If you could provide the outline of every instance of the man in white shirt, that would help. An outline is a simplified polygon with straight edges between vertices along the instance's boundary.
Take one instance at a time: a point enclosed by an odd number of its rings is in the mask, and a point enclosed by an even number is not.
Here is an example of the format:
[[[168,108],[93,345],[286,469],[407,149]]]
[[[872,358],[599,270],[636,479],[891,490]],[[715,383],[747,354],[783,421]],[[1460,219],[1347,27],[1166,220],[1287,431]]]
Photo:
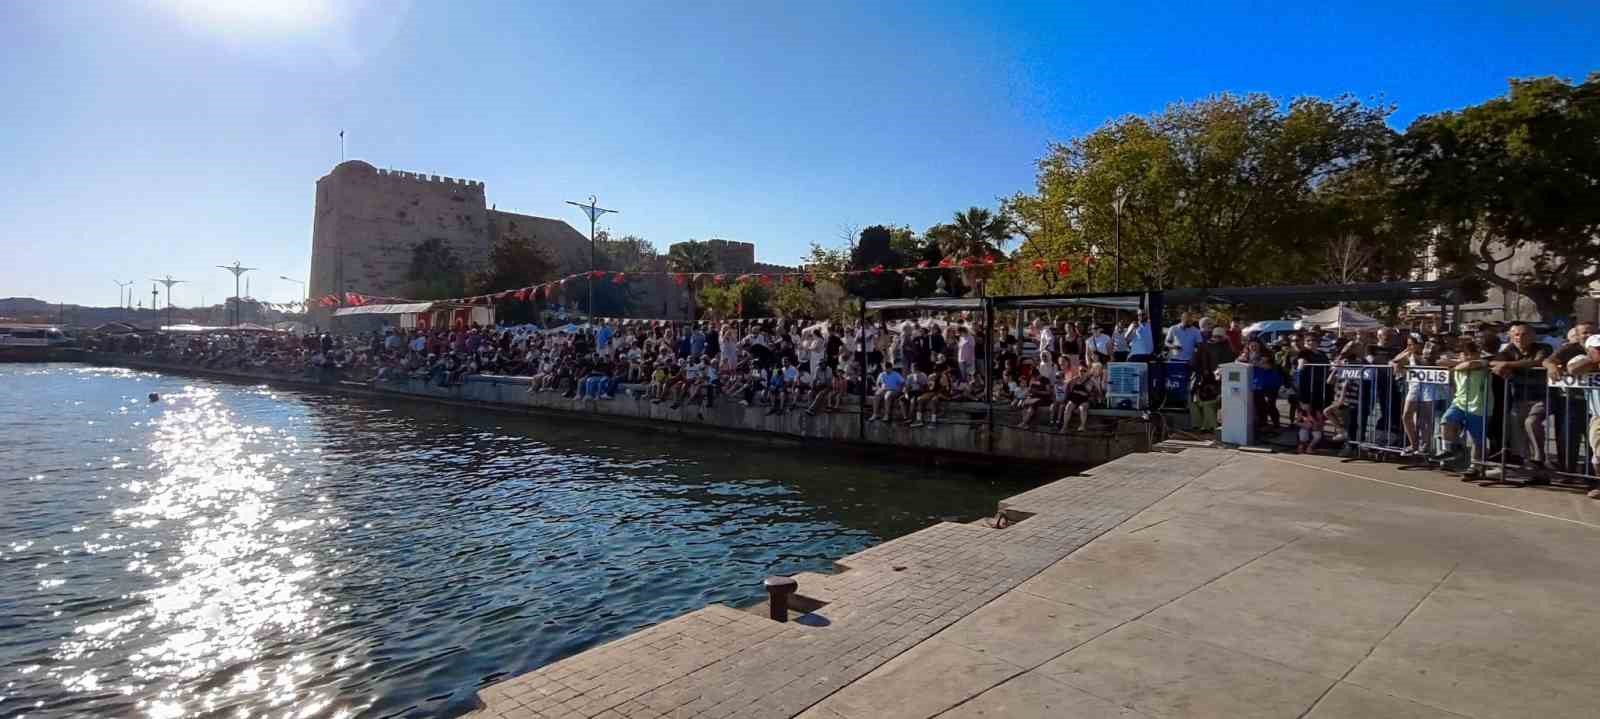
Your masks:
[[[1136,321],[1130,327],[1126,336],[1129,350],[1128,360],[1134,362],[1148,362],[1154,360],[1155,348],[1152,330],[1147,313],[1142,310],[1137,313]]]
[[[1172,352],[1172,360],[1187,362],[1192,359],[1196,350],[1204,340],[1202,334],[1191,313],[1184,313],[1182,321],[1170,329],[1168,345]]]

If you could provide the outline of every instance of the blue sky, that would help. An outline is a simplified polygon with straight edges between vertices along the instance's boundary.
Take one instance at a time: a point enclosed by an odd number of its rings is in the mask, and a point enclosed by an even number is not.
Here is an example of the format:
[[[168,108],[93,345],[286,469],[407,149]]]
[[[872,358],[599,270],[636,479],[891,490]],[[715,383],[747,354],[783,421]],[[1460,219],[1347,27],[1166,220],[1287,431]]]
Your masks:
[[[135,279],[148,302],[149,278],[168,273],[191,282],[175,291],[178,304],[213,303],[232,293],[232,276],[214,266],[238,259],[256,267],[251,294],[273,302],[295,299],[300,289],[277,276],[304,277],[308,269],[314,181],[337,163],[341,128],[349,156],[387,167],[486,181],[492,204],[583,225],[580,212],[562,203],[592,194],[624,213],[610,217],[610,230],[642,235],[661,248],[684,239],[718,237],[756,242],[763,261],[794,262],[812,240],[836,245],[840,226],[891,223],[922,229],[960,209],[1029,188],[1046,143],[1090,130],[1109,118],[1223,91],[1380,97],[1398,105],[1398,128],[1420,114],[1471,104],[1501,93],[1508,77],[1552,74],[1576,78],[1599,68],[1600,3],[1319,3],[1319,9],[1286,9],[1286,3],[972,3],[402,2],[148,0],[143,2],[0,2],[0,183],[6,262],[0,264],[0,294],[109,306],[117,295],[113,280]]]

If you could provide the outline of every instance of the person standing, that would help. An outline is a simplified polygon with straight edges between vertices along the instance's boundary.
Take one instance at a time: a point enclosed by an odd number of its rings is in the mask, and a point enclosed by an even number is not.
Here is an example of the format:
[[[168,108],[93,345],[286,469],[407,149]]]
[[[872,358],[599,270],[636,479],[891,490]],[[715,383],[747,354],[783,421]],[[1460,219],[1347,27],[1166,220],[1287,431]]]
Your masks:
[[[962,325],[957,343],[957,364],[959,369],[960,377],[963,381],[971,381],[976,372],[976,341],[969,326]]]
[[[1600,465],[1595,458],[1600,456],[1600,385],[1591,385],[1583,390],[1588,417],[1586,432],[1592,465]],[[1600,334],[1587,336],[1583,344],[1585,354],[1572,359],[1563,369],[1573,377],[1585,377],[1600,370]],[[1587,497],[1600,500],[1600,487],[1588,492]],[[1600,471],[1600,466],[1591,466],[1591,471]]]
[[[1511,324],[1508,332],[1510,341],[1496,353],[1490,363],[1491,373],[1500,378],[1504,384],[1504,394],[1499,396],[1507,400],[1501,415],[1505,424],[1493,428],[1504,432],[1507,453],[1518,448],[1526,451],[1521,455],[1531,469],[1544,470],[1542,432],[1538,434],[1540,441],[1536,443],[1534,433],[1525,431],[1525,420],[1536,415],[1544,415],[1545,388],[1542,377],[1535,371],[1554,353],[1552,348],[1538,341],[1531,327],[1526,323],[1518,321]],[[1548,484],[1549,480],[1542,471],[1527,480],[1526,485]]]

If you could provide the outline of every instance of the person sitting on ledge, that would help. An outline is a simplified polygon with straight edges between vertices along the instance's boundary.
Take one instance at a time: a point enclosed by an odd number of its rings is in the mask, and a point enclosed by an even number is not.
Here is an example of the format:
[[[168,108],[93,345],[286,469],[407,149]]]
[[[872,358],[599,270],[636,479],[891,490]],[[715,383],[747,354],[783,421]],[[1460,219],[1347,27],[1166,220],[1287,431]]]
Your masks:
[[[886,369],[878,375],[872,408],[873,412],[867,421],[871,422],[882,421],[893,422],[893,409],[895,405],[901,398],[905,384],[905,379],[900,371],[900,367],[886,364]]]

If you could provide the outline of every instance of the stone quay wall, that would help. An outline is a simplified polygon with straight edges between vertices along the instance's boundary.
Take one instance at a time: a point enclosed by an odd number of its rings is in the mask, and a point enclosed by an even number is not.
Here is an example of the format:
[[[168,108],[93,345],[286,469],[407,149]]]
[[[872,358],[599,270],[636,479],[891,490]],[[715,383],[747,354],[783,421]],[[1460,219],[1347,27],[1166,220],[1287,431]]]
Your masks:
[[[772,416],[765,407],[745,407],[733,398],[720,397],[712,407],[686,405],[677,409],[622,394],[611,400],[572,400],[553,393],[528,393],[529,378],[479,375],[468,376],[462,384],[441,387],[416,378],[375,384],[260,371],[212,369],[114,353],[85,353],[86,362],[136,369],[284,385],[385,399],[416,400],[473,408],[603,422],[657,431],[733,436],[741,439],[792,442],[992,460],[1009,460],[1089,467],[1150,449],[1149,435],[1143,422],[1114,422],[1106,430],[1060,434],[1010,427],[1017,420],[1009,413],[997,414],[991,443],[988,422],[980,416],[984,406],[955,404],[942,413],[939,426],[911,428],[899,423],[867,423],[863,434],[854,398],[837,413],[812,416],[796,411]]]

